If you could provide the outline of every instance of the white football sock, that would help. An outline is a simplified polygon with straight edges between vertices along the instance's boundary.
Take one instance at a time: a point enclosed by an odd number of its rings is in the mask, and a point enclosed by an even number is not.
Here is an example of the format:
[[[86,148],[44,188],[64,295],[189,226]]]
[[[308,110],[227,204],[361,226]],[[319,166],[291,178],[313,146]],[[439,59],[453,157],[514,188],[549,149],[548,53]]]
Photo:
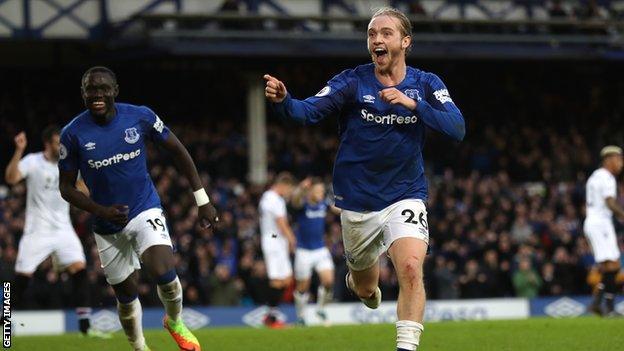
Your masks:
[[[300,319],[304,319],[305,317],[305,309],[307,305],[309,298],[309,293],[301,293],[297,291],[296,290],[293,294],[295,302],[296,312],[298,318]]]
[[[181,284],[177,276],[174,280],[169,283],[161,285],[157,285],[157,292],[160,299],[164,306],[166,313],[173,321],[177,321],[180,317],[182,308],[182,303],[183,297]]]
[[[396,322],[397,336],[397,348],[401,348],[407,350],[416,350],[419,344],[420,336],[424,329],[423,325],[419,323],[414,321],[405,320],[401,320]]]
[[[117,305],[119,318],[120,322],[129,341],[134,350],[144,350],[146,346],[142,328],[142,309],[141,304],[138,298],[137,298],[128,304],[123,304],[118,301]]]
[[[329,288],[325,288],[325,287],[321,285],[318,287],[317,294],[317,306],[319,310],[324,310],[325,306],[330,302],[333,300],[333,289]]]

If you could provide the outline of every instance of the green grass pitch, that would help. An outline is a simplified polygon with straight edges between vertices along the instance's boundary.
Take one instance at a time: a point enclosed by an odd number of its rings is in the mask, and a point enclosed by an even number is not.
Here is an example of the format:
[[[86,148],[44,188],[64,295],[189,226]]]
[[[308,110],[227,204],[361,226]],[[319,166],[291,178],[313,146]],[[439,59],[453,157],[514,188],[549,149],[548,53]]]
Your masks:
[[[601,319],[592,317],[573,319],[555,319],[537,318],[525,320],[507,321],[447,322],[426,324],[419,351],[443,351],[452,350],[471,351],[503,350],[518,351],[565,351],[586,350],[597,351],[624,350],[624,319]],[[286,350],[307,351],[342,351],[346,350],[369,351],[395,351],[394,341],[395,333],[394,324],[298,328],[275,330],[244,328],[225,328],[203,329],[195,332],[202,345],[204,351],[252,350],[257,351],[267,350],[274,351]],[[77,334],[69,334],[60,336],[14,337],[12,350],[21,350],[66,351],[131,350],[122,333],[116,333],[111,340],[84,339]],[[147,342],[154,351],[177,350],[176,346],[165,331],[146,331]]]

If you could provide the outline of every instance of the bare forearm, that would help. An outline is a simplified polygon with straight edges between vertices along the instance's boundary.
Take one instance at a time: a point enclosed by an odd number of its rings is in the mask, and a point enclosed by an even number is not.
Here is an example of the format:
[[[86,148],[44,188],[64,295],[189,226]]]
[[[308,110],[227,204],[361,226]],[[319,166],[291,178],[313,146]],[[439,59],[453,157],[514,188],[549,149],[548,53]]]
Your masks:
[[[291,240],[295,238],[295,236],[290,226],[286,221],[287,220],[278,220],[278,227],[280,231],[287,239]]]
[[[185,176],[191,186],[193,191],[196,191],[203,188],[198,172],[190,154],[184,145],[180,141],[175,134],[171,133],[168,139],[162,144],[164,146],[173,158],[175,166],[179,172]]]
[[[607,206],[618,218],[624,220],[624,210],[615,200],[615,199],[610,197],[606,199]]]
[[[20,174],[18,166],[21,159],[24,151],[17,149],[14,154],[6,168],[5,173],[5,181],[9,184],[15,184],[21,180]]]
[[[62,198],[69,203],[74,206],[97,216],[104,208],[104,207],[98,204],[86,195],[80,191],[76,188],[69,186],[62,186],[60,189]]]
[[[305,192],[302,188],[298,187],[292,192],[291,202],[293,207],[297,208],[301,208],[303,205],[303,198],[305,194]]]
[[[189,182],[191,186],[193,191],[203,188],[203,185],[200,178],[195,165],[188,151],[184,148],[183,150],[179,150],[175,156],[175,161],[174,161],[179,172],[183,174]]]

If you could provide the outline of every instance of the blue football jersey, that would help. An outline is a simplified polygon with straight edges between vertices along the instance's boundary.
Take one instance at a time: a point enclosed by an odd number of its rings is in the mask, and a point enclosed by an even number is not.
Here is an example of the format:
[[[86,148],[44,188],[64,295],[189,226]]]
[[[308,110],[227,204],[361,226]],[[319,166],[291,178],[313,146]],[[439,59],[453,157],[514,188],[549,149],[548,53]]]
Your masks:
[[[461,142],[465,134],[465,123],[462,114],[453,102],[447,89],[439,77],[434,74],[408,67],[404,80],[394,87],[418,103],[414,111],[410,110],[401,105],[392,105],[381,100],[378,93],[385,88],[377,79],[374,72],[374,64],[368,64],[344,71],[331,79],[324,88],[315,95],[304,100],[297,100],[288,95],[284,101],[272,105],[278,114],[308,124],[313,124],[330,115],[337,115],[339,119],[339,133],[340,143],[334,166],[333,183],[336,207],[354,211],[378,211],[398,201],[405,199],[416,199],[427,200],[427,182],[424,175],[423,150],[426,126]]]
[[[310,204],[309,202],[305,201],[297,216],[297,221],[298,227],[296,231],[297,243],[297,247],[305,249],[312,250],[324,247],[325,220],[329,203],[322,201],[316,204]]]
[[[88,110],[83,112],[64,127],[61,133],[61,146],[59,168],[63,171],[78,171],[89,189],[91,198],[97,203],[103,206],[109,206],[115,204],[129,206],[129,220],[145,210],[161,206],[160,200],[148,171],[146,157],[146,140],[159,141],[166,140],[169,135],[169,130],[155,113],[147,107],[120,103],[115,103],[116,115],[107,125],[97,125]],[[122,228],[96,216],[94,224],[94,232],[101,234],[110,234],[119,232]]]

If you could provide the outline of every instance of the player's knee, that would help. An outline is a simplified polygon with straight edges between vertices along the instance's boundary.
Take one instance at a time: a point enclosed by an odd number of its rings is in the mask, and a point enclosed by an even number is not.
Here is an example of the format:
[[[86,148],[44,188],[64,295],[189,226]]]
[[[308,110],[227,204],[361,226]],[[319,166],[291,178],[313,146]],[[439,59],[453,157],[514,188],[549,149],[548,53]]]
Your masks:
[[[400,272],[398,277],[401,287],[416,290],[421,289],[423,281],[422,261],[416,257],[410,256],[401,263]]]

